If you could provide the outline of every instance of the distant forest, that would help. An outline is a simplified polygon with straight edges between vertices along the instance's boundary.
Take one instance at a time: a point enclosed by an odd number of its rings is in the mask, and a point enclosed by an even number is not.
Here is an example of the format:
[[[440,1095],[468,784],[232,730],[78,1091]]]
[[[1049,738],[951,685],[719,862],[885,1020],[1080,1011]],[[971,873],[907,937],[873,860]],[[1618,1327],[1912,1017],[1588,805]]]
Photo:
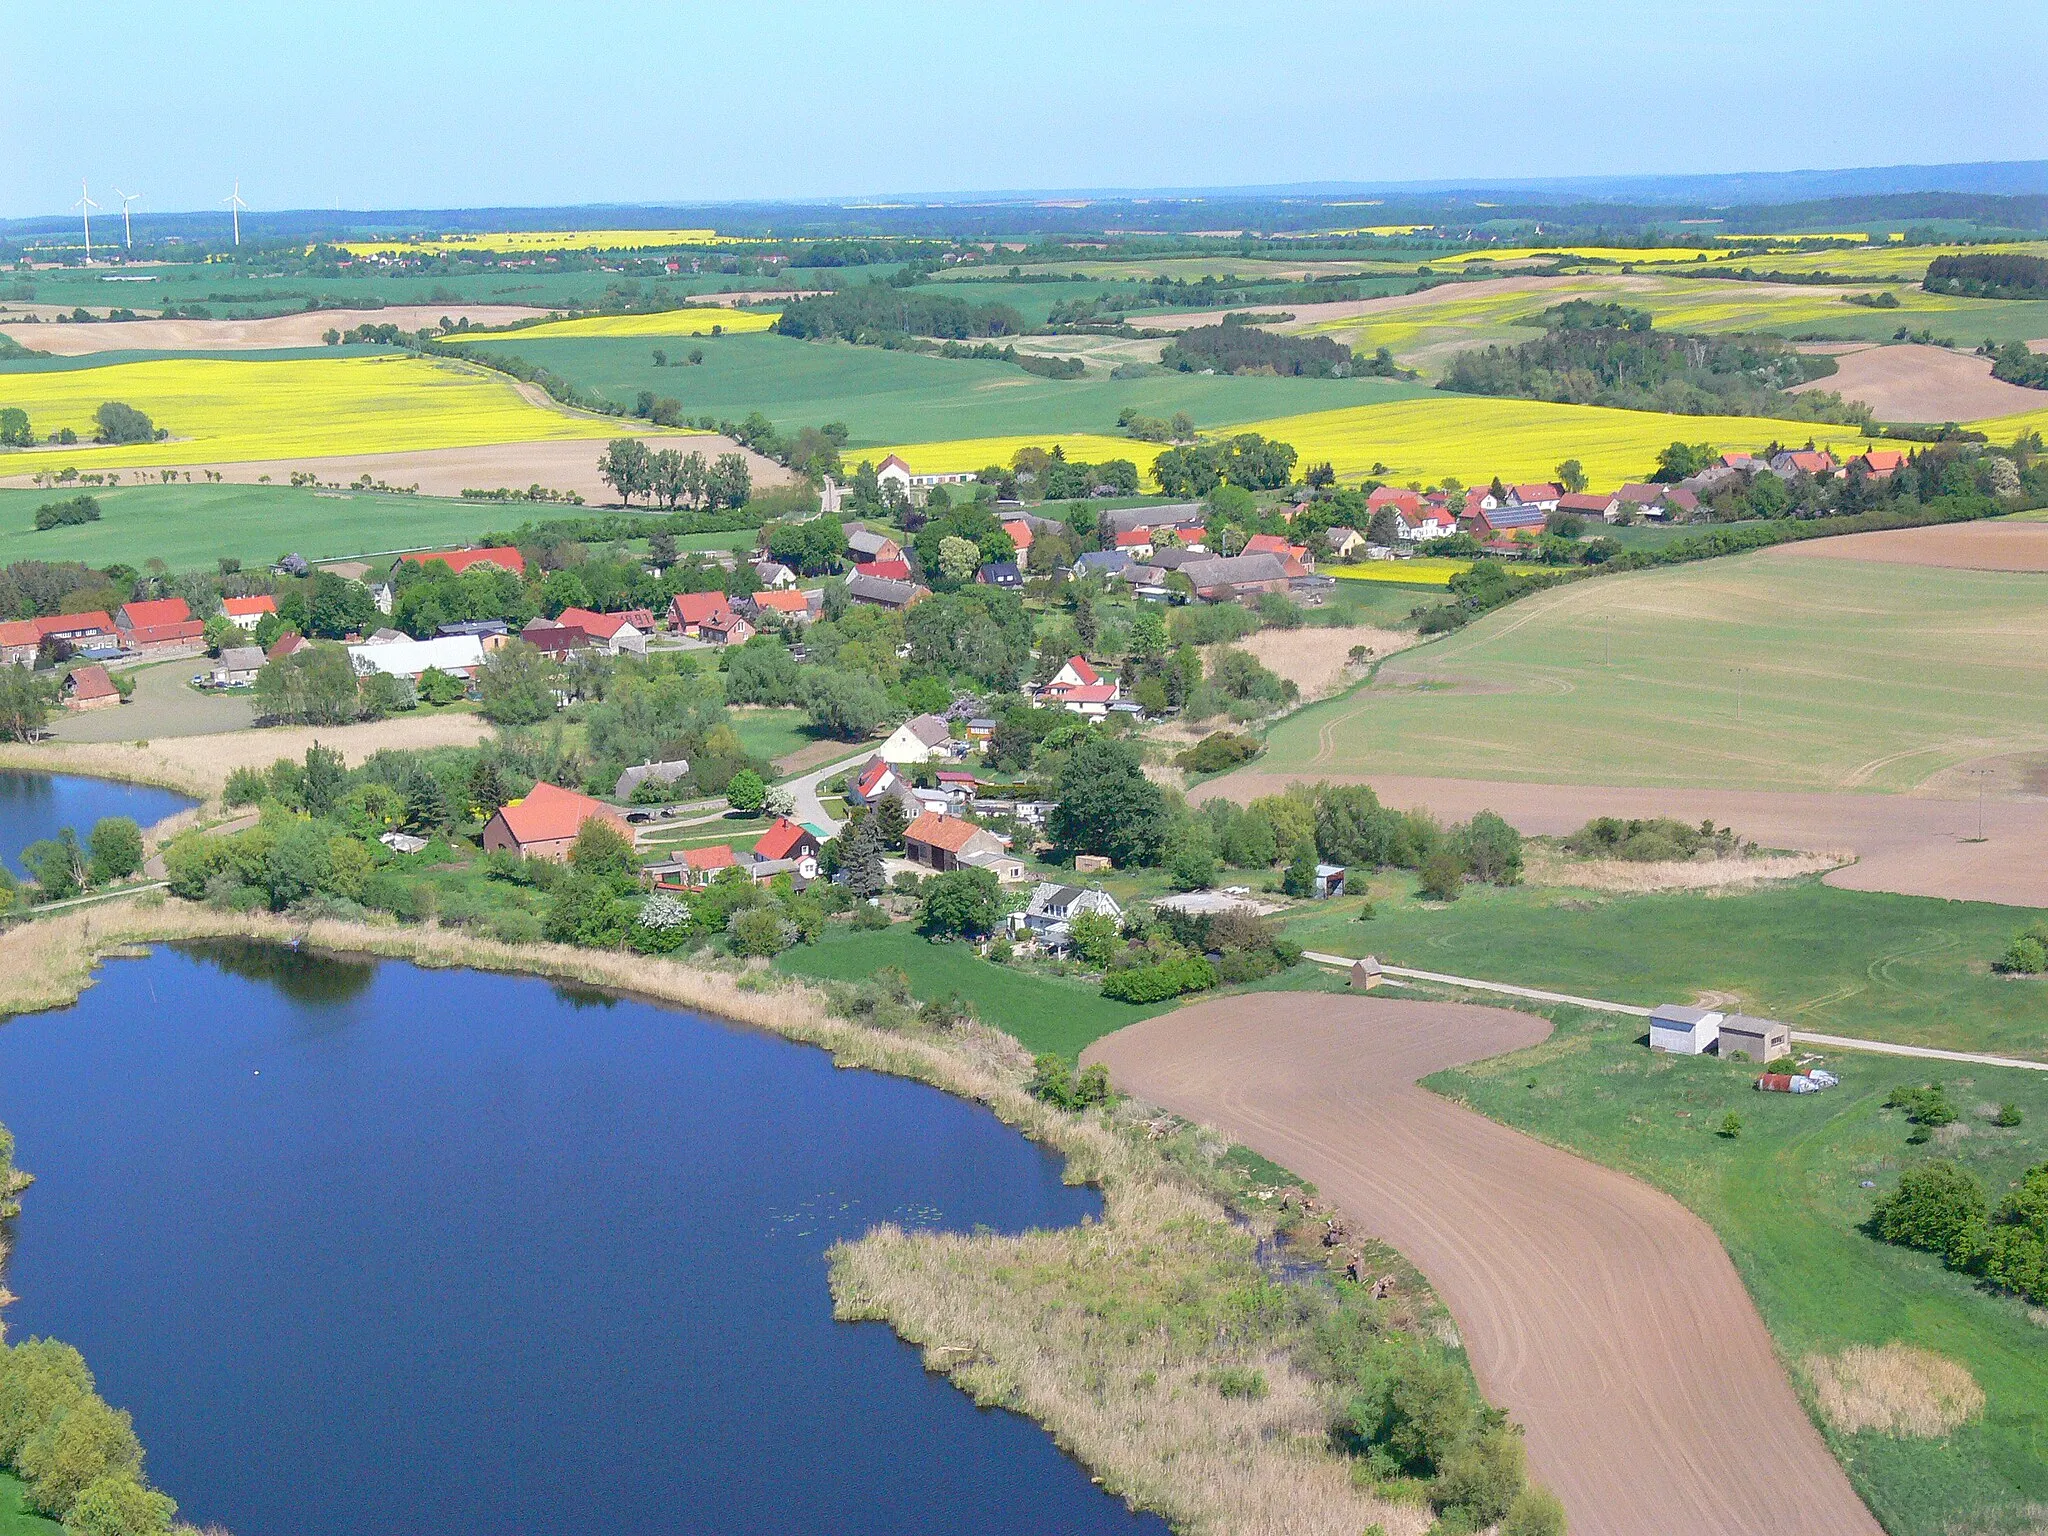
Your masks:
[[[2007,299],[2048,299],[2048,258],[2015,254],[1967,254],[1934,258],[1922,283],[1926,291],[1982,298]]]
[[[1617,305],[1574,302],[1545,312],[1546,336],[1509,349],[1495,346],[1458,354],[1438,385],[1451,392],[1699,415],[1755,415],[1861,424],[1869,419],[1868,408],[1827,392],[1793,395],[1785,390],[1835,373],[1833,358],[1799,353],[1774,336],[1705,336],[1653,331],[1649,315]]]
[[[783,334],[809,339],[836,338],[887,345],[889,338],[907,336],[960,340],[1019,335],[1030,329],[1021,314],[1011,306],[998,303],[975,304],[954,296],[921,289],[899,288],[886,283],[870,283],[798,300],[786,306],[774,328]]]
[[[1160,360],[1163,366],[1185,372],[1211,371],[1226,373],[1270,371],[1283,375],[1324,378],[1348,376],[1354,371],[1352,349],[1327,337],[1283,335],[1244,323],[1228,316],[1222,324],[1189,329],[1166,347]]]

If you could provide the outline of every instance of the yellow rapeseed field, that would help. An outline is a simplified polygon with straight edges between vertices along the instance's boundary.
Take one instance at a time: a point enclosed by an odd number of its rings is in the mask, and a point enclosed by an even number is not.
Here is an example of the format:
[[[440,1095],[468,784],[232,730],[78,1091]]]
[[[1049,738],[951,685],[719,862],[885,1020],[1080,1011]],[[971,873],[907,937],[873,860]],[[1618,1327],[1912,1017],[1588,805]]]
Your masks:
[[[620,430],[615,422],[572,415],[528,402],[509,379],[461,364],[414,357],[382,356],[274,361],[197,358],[122,363],[105,367],[0,375],[0,404],[23,407],[39,437],[68,426],[81,438],[77,446],[0,455],[0,473],[20,474],[72,466],[83,470],[391,452],[543,440],[604,438]],[[107,401],[120,401],[144,412],[173,435],[167,441],[118,447],[91,446],[93,413]]]
[[[643,338],[705,336],[717,331],[730,335],[767,331],[779,317],[779,311],[739,310],[713,306],[702,306],[644,314],[596,315],[541,323],[506,333],[517,338]]]
[[[397,256],[472,251],[496,254],[595,250],[641,250],[735,242],[729,236],[723,241],[713,229],[516,231],[447,234],[436,239],[348,242],[339,247],[354,256]]]
[[[1472,561],[1429,557],[1416,557],[1402,560],[1378,560],[1356,565],[1326,565],[1321,572],[1339,579],[1428,586],[1446,587],[1453,576],[1471,569]]]
[[[1068,460],[1093,463],[1122,458],[1136,464],[1143,477],[1164,445],[1098,434],[1071,433],[990,437],[846,450],[842,456],[849,467],[864,461],[880,464],[892,452],[904,460],[913,474],[973,473],[993,465],[1010,466],[1017,451],[1033,446],[1049,451],[1058,445]]]

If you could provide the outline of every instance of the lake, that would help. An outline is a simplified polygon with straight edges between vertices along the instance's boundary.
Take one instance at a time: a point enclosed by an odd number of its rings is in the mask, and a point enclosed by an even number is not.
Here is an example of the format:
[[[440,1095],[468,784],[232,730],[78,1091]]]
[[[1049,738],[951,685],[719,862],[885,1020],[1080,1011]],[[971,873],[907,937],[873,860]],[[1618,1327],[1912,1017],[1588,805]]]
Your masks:
[[[83,842],[95,821],[108,816],[131,816],[143,829],[198,802],[166,789],[83,776],[0,769],[0,856],[17,875],[22,873],[18,854],[32,842],[55,836],[64,826],[73,827]]]
[[[836,1068],[823,1052],[703,1017],[524,979],[305,955],[234,943],[109,962],[75,1007],[0,1026],[0,1113],[36,1183],[26,1194],[9,1271],[11,1337],[50,1333],[80,1347],[110,1402],[133,1411],[152,1475],[196,1525],[218,1520],[239,1536],[359,1536],[364,1529],[491,1536],[542,1533],[1166,1533],[1106,1495],[1028,1419],[976,1407],[884,1326],[833,1321],[824,1252],[877,1223],[1008,1232],[1078,1221],[1100,1210],[1096,1192],[1061,1184],[1059,1162],[977,1106],[905,1080]]]

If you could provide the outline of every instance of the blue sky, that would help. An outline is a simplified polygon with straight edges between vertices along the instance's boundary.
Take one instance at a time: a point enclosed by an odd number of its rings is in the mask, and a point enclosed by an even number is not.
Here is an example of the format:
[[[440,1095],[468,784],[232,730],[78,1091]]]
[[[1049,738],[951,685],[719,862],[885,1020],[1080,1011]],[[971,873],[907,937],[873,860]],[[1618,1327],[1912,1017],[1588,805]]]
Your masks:
[[[2048,7],[2037,0],[1951,0],[1936,11],[1891,0],[1547,0],[1425,0],[1213,6],[1138,0],[854,4],[417,0],[315,5],[103,0],[66,25],[11,28],[0,108],[0,216],[61,212],[77,198],[80,179],[144,194],[143,209],[213,207],[238,175],[252,206],[371,208],[849,196],[874,193],[1730,171],[2048,158],[2048,127],[2035,90],[2048,47]]]

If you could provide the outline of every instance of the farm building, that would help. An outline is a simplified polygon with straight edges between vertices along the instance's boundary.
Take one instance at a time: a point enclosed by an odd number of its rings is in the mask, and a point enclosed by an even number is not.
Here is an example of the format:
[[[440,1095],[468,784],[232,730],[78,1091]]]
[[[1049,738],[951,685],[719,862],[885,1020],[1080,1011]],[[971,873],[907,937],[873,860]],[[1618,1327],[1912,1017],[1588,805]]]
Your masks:
[[[1315,867],[1314,878],[1314,895],[1318,898],[1341,897],[1344,893],[1347,871],[1344,866],[1319,862]]]
[[[1664,1004],[1653,1010],[1650,1021],[1650,1044],[1652,1050],[1691,1055],[1703,1054],[1716,1043],[1723,1016],[1719,1011],[1698,1007]]]
[[[266,660],[263,650],[259,647],[251,645],[223,649],[211,672],[211,681],[215,687],[237,687],[253,685]]]
[[[84,712],[118,705],[122,700],[105,666],[91,665],[76,668],[65,681],[63,688],[63,704],[66,709],[75,712]]]
[[[644,655],[648,637],[655,632],[655,619],[645,608],[616,612],[600,612],[573,606],[564,609],[557,619],[559,625],[581,629],[598,646],[614,656],[627,652]]]
[[[898,561],[903,560],[903,550],[899,543],[887,535],[872,531],[860,525],[846,529],[847,546],[859,562]]]
[[[1005,858],[1009,852],[994,834],[963,818],[924,811],[906,829],[904,835],[905,853],[909,860],[941,872],[965,866],[971,867],[982,860]]]
[[[123,648],[139,650],[164,650],[198,645],[203,641],[204,623],[191,617],[189,606],[182,597],[125,603],[116,615],[115,624]]]
[[[1222,601],[1271,592],[1285,593],[1288,587],[1289,575],[1285,563],[1277,556],[1265,552],[1227,557],[1215,557],[1186,564],[1180,568],[1204,601]]]
[[[850,601],[897,610],[906,609],[929,594],[929,590],[915,582],[866,576],[856,572],[845,580],[845,590]]]
[[[526,570],[525,558],[517,548],[508,546],[460,549],[413,553],[400,556],[401,562],[425,565],[434,562],[444,562],[454,574],[461,575],[474,565],[485,564],[522,576]]]
[[[876,749],[877,756],[894,765],[926,763],[951,755],[952,745],[948,723],[936,715],[926,714],[912,718],[901,725]]]
[[[61,640],[81,650],[111,641],[114,633],[113,621],[102,611],[87,613],[38,617],[24,620],[0,622],[0,664],[34,666],[44,640]]]
[[[673,784],[688,775],[689,763],[687,758],[656,762],[651,761],[624,769],[615,784],[614,797],[621,800],[629,800],[644,782],[664,786]]]
[[[486,851],[506,850],[524,856],[564,861],[584,823],[594,819],[607,821],[630,842],[633,834],[619,811],[597,799],[541,781],[522,799],[509,802],[494,814],[484,828],[482,841]]]
[[[1383,982],[1382,968],[1376,957],[1366,956],[1354,962],[1349,973],[1348,986],[1366,990],[1377,989]]]
[[[221,613],[239,628],[253,631],[265,614],[275,614],[277,610],[274,598],[268,595],[222,598]]]
[[[481,641],[470,636],[424,640],[400,639],[379,643],[366,643],[347,647],[358,675],[378,672],[416,681],[429,667],[466,680],[482,665],[484,653]]]
[[[1777,1021],[1738,1013],[1725,1016],[1720,1023],[1718,1032],[1719,1052],[1724,1059],[1739,1055],[1753,1062],[1766,1063],[1791,1054],[1791,1031],[1789,1025]]]

